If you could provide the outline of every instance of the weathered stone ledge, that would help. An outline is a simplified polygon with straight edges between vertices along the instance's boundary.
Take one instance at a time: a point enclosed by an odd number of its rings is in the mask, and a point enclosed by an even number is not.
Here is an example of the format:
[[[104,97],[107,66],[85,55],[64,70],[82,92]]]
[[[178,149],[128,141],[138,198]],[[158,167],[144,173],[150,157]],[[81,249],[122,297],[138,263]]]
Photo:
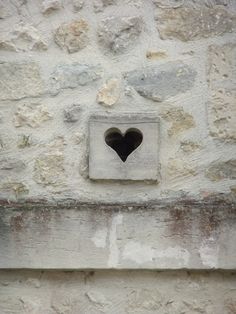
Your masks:
[[[186,209],[196,205],[200,209],[219,209],[219,205],[223,210],[229,208],[236,209],[236,198],[234,193],[223,194],[219,193],[220,194],[212,194],[206,197],[200,198],[164,198],[157,200],[149,200],[147,204],[147,202],[138,202],[138,203],[126,201],[125,203],[121,202],[94,202],[96,201],[88,202],[82,202],[78,200],[74,199],[66,199],[54,201],[43,199],[21,199],[17,201],[11,201],[3,199],[0,199],[0,210],[4,209],[21,210],[51,209],[59,210],[62,209],[75,209],[80,210],[85,209],[104,210],[113,211],[115,212],[120,211],[151,210],[155,210],[165,208],[177,208],[181,207]]]
[[[39,202],[9,203],[1,201],[0,212],[1,216],[0,223],[0,269],[63,269],[72,270],[95,269],[143,269],[164,270],[187,269],[211,270],[215,269],[230,270],[236,270],[236,252],[235,248],[236,234],[236,205],[233,199],[222,195],[214,198],[210,197],[203,200],[190,200],[166,201],[144,204],[117,204],[79,203],[70,201],[54,204]]]

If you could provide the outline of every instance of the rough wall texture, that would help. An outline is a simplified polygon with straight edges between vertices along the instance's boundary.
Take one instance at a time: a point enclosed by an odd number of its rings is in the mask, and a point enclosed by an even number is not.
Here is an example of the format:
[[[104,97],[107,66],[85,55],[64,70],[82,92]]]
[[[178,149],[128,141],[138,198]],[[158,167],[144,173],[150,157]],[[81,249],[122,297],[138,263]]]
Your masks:
[[[87,274],[63,274],[60,269],[112,268],[135,269],[143,268],[156,269],[236,269],[235,231],[236,217],[235,199],[236,189],[236,0],[75,0],[0,0],[0,229],[0,268],[34,268],[57,269],[57,273],[25,272],[0,272],[0,312],[7,313],[215,313],[236,314],[235,278],[228,272],[211,274],[199,273],[187,275],[181,272],[157,274],[153,272],[100,272],[91,281],[91,291],[86,286]],[[158,182],[93,181],[89,179],[88,170],[89,143],[88,126],[89,117],[94,114],[117,115],[125,113],[152,113],[160,118]],[[115,280],[118,286],[111,289]]]
[[[0,172],[0,198],[15,200],[28,198],[53,200],[70,198],[85,201],[117,202],[122,201],[148,201],[185,193],[199,198],[206,193],[219,192],[227,193],[235,186],[236,168],[234,143],[236,139],[235,127],[236,45],[236,4],[234,0],[222,1],[143,1],[139,0],[109,1],[59,1],[6,1],[2,0],[0,10],[0,97],[1,101],[0,138],[1,161]],[[153,112],[161,117],[160,166],[160,184],[148,185],[142,182],[126,185],[119,183],[93,183],[88,178],[88,117],[96,111],[101,113],[138,112]]]
[[[221,273],[169,272],[137,271],[59,272],[21,271],[0,271],[0,299],[1,313],[58,314],[76,313],[87,314],[109,313],[120,314],[139,314],[143,313],[154,314],[197,314],[201,313],[210,314],[234,314],[236,310],[235,290],[236,280],[236,274],[230,273],[223,274]]]

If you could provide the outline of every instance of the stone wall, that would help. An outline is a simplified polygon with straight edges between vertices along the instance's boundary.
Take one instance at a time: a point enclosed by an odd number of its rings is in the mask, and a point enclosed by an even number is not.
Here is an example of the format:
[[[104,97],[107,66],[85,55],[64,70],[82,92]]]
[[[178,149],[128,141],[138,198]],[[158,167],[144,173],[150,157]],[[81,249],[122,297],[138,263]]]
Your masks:
[[[40,271],[0,271],[0,313],[182,313],[235,314],[236,310],[235,276],[228,272],[236,270],[236,208],[235,204],[236,178],[236,0],[11,0],[0,0],[0,263],[0,268],[46,269],[45,274]],[[160,118],[160,141],[158,149],[159,182],[90,180],[88,172],[89,142],[88,122],[91,115],[120,115],[124,113],[149,113]],[[62,273],[62,269],[80,271],[85,268],[98,270],[88,289],[86,283],[91,273]],[[189,269],[188,275],[176,269]],[[214,270],[221,271],[208,274],[203,271]],[[160,274],[154,271],[160,269],[166,272]],[[137,271],[148,268],[151,272]],[[112,290],[114,280],[118,284]]]
[[[54,200],[71,198],[86,201],[118,202],[123,201],[148,201],[182,194],[198,197],[214,192],[227,193],[235,189],[236,167],[234,143],[236,139],[235,127],[236,45],[236,5],[234,0],[168,1],[115,0],[83,1],[70,0],[16,1],[9,2],[2,0],[0,8],[0,55],[0,97],[1,101],[0,140],[1,157],[0,174],[0,198],[9,200],[30,199],[42,199]],[[121,183],[91,182],[88,178],[88,117],[95,112],[103,113],[138,112],[152,112],[158,114],[161,119],[160,164],[160,184],[133,183],[125,186]]]

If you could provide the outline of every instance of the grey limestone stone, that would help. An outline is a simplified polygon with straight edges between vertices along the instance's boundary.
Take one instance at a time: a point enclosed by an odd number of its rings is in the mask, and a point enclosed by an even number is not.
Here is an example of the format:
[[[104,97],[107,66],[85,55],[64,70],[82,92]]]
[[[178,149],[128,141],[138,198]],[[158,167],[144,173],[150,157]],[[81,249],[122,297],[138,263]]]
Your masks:
[[[77,12],[81,10],[83,8],[84,4],[84,0],[72,0],[73,8],[75,12]]]
[[[18,172],[23,171],[21,170],[25,169],[26,165],[23,161],[16,158],[2,158],[0,161],[0,170],[12,170]]]
[[[127,48],[132,46],[136,41],[142,31],[143,25],[143,21],[141,17],[137,16],[129,16],[117,17],[111,16],[113,17],[108,17],[102,20],[98,28],[98,40],[102,47],[103,47],[109,51],[115,53],[120,53],[124,52]]]
[[[73,104],[64,109],[64,121],[67,122],[74,122],[78,121],[81,115],[81,106],[77,104]]]
[[[51,75],[50,80],[50,88],[49,92],[55,95],[59,93],[62,89],[73,89],[79,86],[84,86],[89,84],[101,78],[103,73],[102,69],[100,65],[95,65],[81,64],[76,62],[71,64],[62,64],[57,66]]]
[[[128,84],[132,86],[140,95],[151,100],[160,102],[168,98],[187,91],[193,87],[196,75],[196,71],[187,65],[186,65],[181,62],[169,62],[162,65],[144,67],[140,69],[137,69],[127,73],[124,75],[126,79]]]

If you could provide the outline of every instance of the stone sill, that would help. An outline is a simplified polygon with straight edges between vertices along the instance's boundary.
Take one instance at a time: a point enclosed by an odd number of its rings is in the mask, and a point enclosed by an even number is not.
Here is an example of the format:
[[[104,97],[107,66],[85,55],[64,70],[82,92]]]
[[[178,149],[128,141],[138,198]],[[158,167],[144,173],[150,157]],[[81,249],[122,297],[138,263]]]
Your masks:
[[[32,201],[9,203],[1,200],[0,207],[0,269],[94,270],[105,270],[109,269],[126,270],[138,269],[149,270],[236,270],[236,203],[232,196],[219,195],[200,200],[187,199],[167,200],[145,204],[108,204],[80,203],[69,200],[55,204],[42,201]]]

